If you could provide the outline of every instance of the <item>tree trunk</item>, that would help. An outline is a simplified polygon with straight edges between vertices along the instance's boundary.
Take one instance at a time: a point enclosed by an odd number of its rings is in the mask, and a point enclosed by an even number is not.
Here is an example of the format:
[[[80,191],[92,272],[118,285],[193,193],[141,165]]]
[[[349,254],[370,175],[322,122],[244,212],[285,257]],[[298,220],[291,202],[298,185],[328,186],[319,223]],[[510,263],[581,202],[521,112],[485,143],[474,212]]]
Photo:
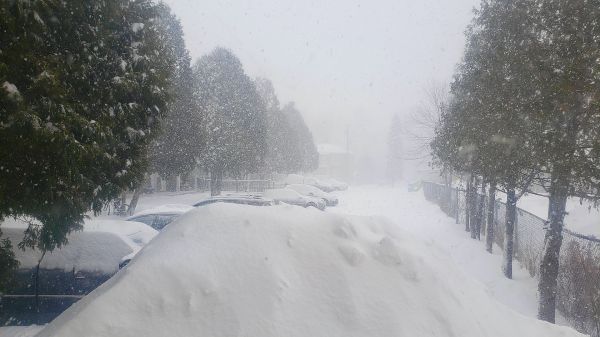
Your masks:
[[[444,176],[445,189],[444,192],[444,200],[443,204],[445,209],[443,210],[447,213],[446,214],[450,215],[451,214],[452,206],[451,202],[452,198],[452,175],[447,171],[445,171]]]
[[[142,191],[143,187],[141,185],[134,190],[134,193],[128,207],[128,212],[127,212],[129,216],[133,215],[137,206],[137,204],[139,200],[139,198],[142,193]]]
[[[562,243],[562,234],[566,205],[568,194],[568,182],[566,178],[568,173],[562,174],[553,172],[550,189],[548,219],[548,228],[546,232],[544,249],[540,267],[540,274],[538,287],[539,297],[538,318],[553,323],[555,322],[556,290],[559,267],[559,256]]]
[[[468,177],[465,192],[465,231],[468,232],[470,231],[470,210],[471,190],[471,186],[473,182],[473,177],[472,175]]]
[[[485,191],[486,185],[484,181],[482,180],[481,188],[481,192],[478,197],[477,214],[477,218],[476,237],[479,241],[481,238],[481,233],[482,229],[485,224],[485,217],[484,213],[485,207],[485,195],[486,195]]]
[[[506,219],[505,232],[505,236],[504,243],[505,241],[504,254],[504,260],[502,268],[505,276],[510,279],[512,279],[512,271],[514,236],[514,225],[516,218],[516,205],[517,201],[516,197],[515,188],[511,186],[507,186]]]
[[[477,229],[480,222],[480,218],[478,212],[478,199],[479,201],[478,191],[479,179],[475,177],[474,182],[471,186],[471,201],[469,206],[471,215],[470,226],[470,234],[471,238],[476,239],[477,237]]]
[[[491,254],[493,250],[494,236],[495,216],[494,214],[495,208],[495,199],[496,187],[494,182],[490,182],[488,194],[487,222],[486,231],[486,250]]]
[[[39,321],[39,315],[40,311],[39,304],[39,280],[40,266],[43,259],[45,257],[46,251],[44,250],[39,260],[38,261],[35,271],[35,281],[34,296],[35,300],[36,320],[37,324],[43,324],[43,323]]]
[[[210,188],[211,196],[217,196],[221,194],[222,182],[222,172],[219,170],[213,170],[210,175],[211,181]]]

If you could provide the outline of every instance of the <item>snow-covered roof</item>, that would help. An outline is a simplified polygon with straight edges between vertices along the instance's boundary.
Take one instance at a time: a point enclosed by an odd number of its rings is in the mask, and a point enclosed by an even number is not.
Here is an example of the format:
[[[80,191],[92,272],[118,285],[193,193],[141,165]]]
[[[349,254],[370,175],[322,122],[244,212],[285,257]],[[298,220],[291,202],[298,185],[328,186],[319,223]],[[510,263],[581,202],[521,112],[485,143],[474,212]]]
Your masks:
[[[464,336],[468,337],[503,336],[581,336],[573,330],[522,316],[493,300],[482,284],[465,277],[449,257],[402,231],[397,225],[377,217],[349,218],[325,212],[312,212],[298,207],[245,207],[241,205],[220,203],[195,209],[179,217],[141,251],[132,262],[112,279],[73,306],[43,329],[38,336],[78,337],[83,336],[198,336],[318,336]]]

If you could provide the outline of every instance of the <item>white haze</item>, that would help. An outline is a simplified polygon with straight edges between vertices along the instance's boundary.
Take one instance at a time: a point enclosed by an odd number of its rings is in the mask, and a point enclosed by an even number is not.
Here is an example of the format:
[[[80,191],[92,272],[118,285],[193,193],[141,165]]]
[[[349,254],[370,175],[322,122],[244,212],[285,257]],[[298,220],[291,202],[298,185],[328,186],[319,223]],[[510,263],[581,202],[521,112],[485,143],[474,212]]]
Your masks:
[[[313,1],[272,0],[268,1],[178,0],[165,0],[182,22],[188,48],[194,60],[219,45],[230,48],[242,61],[248,74],[253,77],[259,76],[271,79],[282,102],[295,101],[305,117],[317,143],[333,143],[344,147],[348,145],[357,160],[357,180],[375,182],[382,181],[385,171],[386,140],[391,116],[396,113],[403,117],[410,129],[410,114],[424,97],[424,90],[430,82],[450,82],[456,63],[460,60],[464,45],[464,33],[478,0],[403,0],[359,1],[355,0]],[[406,162],[406,171],[414,170],[415,162]]]

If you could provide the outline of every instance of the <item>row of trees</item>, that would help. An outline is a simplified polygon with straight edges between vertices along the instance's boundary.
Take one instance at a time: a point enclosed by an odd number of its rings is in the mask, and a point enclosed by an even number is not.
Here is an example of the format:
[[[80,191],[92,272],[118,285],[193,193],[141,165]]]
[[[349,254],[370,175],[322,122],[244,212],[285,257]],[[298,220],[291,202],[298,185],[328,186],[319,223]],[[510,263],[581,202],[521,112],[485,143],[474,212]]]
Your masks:
[[[259,78],[254,81],[247,76],[239,59],[230,50],[219,48],[202,57],[192,66],[182,40],[174,44],[181,61],[175,78],[178,90],[170,113],[165,120],[163,132],[153,144],[150,153],[152,168],[165,178],[188,173],[195,167],[200,167],[211,174],[211,195],[220,194],[223,176],[242,177],[251,173],[284,173],[313,171],[318,165],[318,154],[311,134],[300,113],[291,102],[282,109],[272,84],[268,79]],[[175,18],[171,20],[174,30],[180,32],[181,28]]]
[[[600,2],[579,0],[570,1],[548,0],[485,0],[482,4],[467,32],[466,50],[451,87],[452,97],[440,120],[432,146],[437,163],[445,169],[468,175],[468,192],[471,203],[471,219],[477,214],[476,190],[487,185],[490,198],[494,198],[496,187],[503,189],[507,195],[505,263],[503,269],[508,278],[512,275],[512,243],[517,201],[533,184],[543,186],[549,198],[548,223],[539,276],[539,319],[554,322],[558,270],[566,202],[568,197],[579,197],[597,201],[599,196],[600,168],[600,35]],[[471,226],[470,231],[477,231],[477,226]]]
[[[19,248],[36,248],[45,253],[66,244],[69,232],[81,229],[87,212],[99,213],[105,205],[127,190],[138,189],[150,169],[166,176],[188,171],[199,165],[210,171],[212,176],[219,178],[226,174],[239,175],[251,172],[310,170],[317,165],[312,136],[292,104],[279,111],[277,106],[268,111],[266,99],[244,72],[241,63],[230,51],[220,48],[198,60],[194,66],[186,49],[180,23],[167,6],[150,0],[66,1],[55,0],[37,1],[14,0],[1,2],[0,10],[0,221],[8,217],[21,218],[29,223]],[[6,279],[17,266],[10,241],[0,238],[0,293],[4,288]],[[269,143],[283,145],[280,150],[269,147]],[[285,151],[286,158],[278,160],[279,151]],[[301,162],[288,163],[297,160],[297,153],[301,154]],[[284,126],[289,134],[279,131]]]

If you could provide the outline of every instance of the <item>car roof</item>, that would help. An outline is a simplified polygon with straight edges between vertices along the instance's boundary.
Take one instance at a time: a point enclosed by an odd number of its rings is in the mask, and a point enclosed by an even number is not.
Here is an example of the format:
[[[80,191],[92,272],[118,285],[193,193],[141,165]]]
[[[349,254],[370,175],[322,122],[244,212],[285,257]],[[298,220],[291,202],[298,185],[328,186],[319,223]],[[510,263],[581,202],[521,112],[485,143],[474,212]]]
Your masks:
[[[69,234],[69,241],[66,245],[47,254],[42,264],[42,268],[69,270],[73,269],[91,271],[114,272],[118,267],[118,263],[123,256],[139,251],[143,245],[147,244],[158,232],[149,226],[140,222],[111,219],[86,219],[82,231],[75,231]],[[42,254],[38,249],[28,249],[24,250],[14,249],[24,236],[24,230],[29,225],[26,221],[9,218],[4,220],[1,226],[5,236],[9,238],[13,244],[13,250],[22,268],[30,268],[36,264]]]
[[[261,195],[255,194],[248,194],[246,195],[234,195],[214,196],[201,200],[195,203],[194,206],[198,206],[205,203],[212,201],[219,202],[237,202],[235,201],[243,202],[256,201],[257,203],[274,204],[274,201],[271,199],[262,197]]]
[[[152,215],[180,215],[185,213],[193,208],[193,206],[182,204],[167,204],[147,209],[140,211],[129,217],[125,219],[132,220],[141,216]]]

